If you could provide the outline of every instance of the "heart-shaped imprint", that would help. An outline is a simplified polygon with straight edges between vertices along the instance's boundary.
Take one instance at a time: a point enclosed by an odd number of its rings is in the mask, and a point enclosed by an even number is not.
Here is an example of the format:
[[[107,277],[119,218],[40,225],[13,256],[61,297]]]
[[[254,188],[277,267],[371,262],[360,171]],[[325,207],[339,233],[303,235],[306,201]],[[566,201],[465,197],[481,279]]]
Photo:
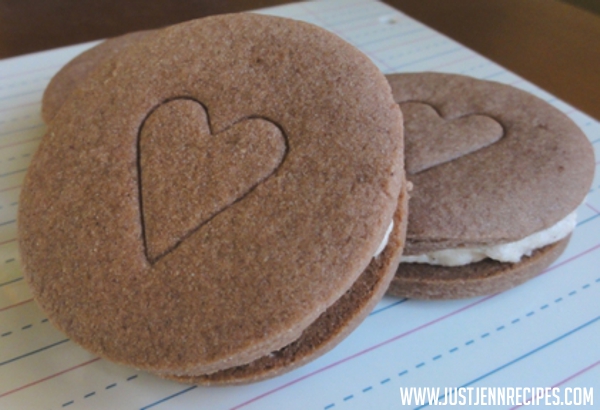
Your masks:
[[[450,120],[443,119],[434,108],[429,104],[417,102],[407,102],[400,104],[404,117],[405,133],[405,147],[406,167],[408,174],[414,174],[474,152],[498,141],[504,135],[503,127],[495,120],[489,116],[473,114]]]
[[[256,118],[243,120],[216,134],[212,135],[205,107],[191,99],[180,98],[163,103],[149,114],[142,125],[139,137],[139,158],[141,202],[145,245],[148,260],[153,263],[176,248],[184,239],[216,215],[246,195],[276,171],[282,162],[286,151],[285,137],[276,125],[266,120]]]

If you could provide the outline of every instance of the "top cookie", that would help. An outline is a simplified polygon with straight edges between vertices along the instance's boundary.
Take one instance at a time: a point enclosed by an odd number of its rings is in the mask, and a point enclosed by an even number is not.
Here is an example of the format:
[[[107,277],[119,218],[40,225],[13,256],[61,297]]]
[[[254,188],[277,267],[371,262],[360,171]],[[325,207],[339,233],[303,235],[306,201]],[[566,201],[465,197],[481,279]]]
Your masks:
[[[19,240],[25,273],[37,299],[55,323],[75,341],[107,358],[170,375],[194,375],[214,372],[250,362],[292,342],[347,291],[372,260],[393,216],[403,183],[402,120],[385,78],[364,55],[332,34],[308,24],[279,18],[245,14],[213,17],[181,24],[147,35],[95,70],[67,99],[49,127],[24,181],[19,212]]]
[[[411,196],[411,207],[405,255],[416,255],[436,250],[511,242],[550,227],[570,213],[582,202],[589,189],[594,168],[593,152],[585,135],[569,118],[543,100],[521,90],[503,84],[456,75],[433,73],[411,73],[387,76],[396,99],[406,118],[406,153],[408,178],[415,184]],[[436,134],[444,139],[432,141]]]

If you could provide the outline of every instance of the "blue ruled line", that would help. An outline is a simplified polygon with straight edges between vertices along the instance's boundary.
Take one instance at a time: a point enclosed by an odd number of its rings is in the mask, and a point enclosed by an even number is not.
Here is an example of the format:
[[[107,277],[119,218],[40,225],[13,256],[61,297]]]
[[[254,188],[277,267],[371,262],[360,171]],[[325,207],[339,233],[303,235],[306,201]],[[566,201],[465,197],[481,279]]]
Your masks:
[[[35,350],[14,358],[7,360],[3,362],[0,362],[0,366],[2,366],[16,361],[35,354],[59,345],[69,341],[69,339],[66,339],[59,341],[52,344],[39,349]]]
[[[0,174],[0,177],[4,177],[15,174],[27,171],[27,168],[23,168],[25,169],[21,169],[7,172],[3,174]]]
[[[540,346],[511,361],[488,372],[458,387],[461,388],[468,387],[522,360],[546,348],[591,325],[599,321],[600,320],[600,316],[597,317],[575,328]],[[429,404],[425,404],[414,408],[414,410],[421,409],[429,406]],[[439,395],[438,400],[443,399],[446,395]]]
[[[374,315],[391,308],[399,305],[409,300],[405,298],[397,301],[386,306],[373,311],[368,315],[370,316]]]
[[[500,70],[502,71],[497,71],[491,74],[489,74],[485,76],[481,77],[481,79],[490,79],[508,72],[505,70]]]
[[[479,336],[482,340],[492,336],[491,332],[485,332]],[[443,358],[442,353],[432,357],[431,361],[434,362]],[[423,361],[415,365],[415,369],[423,368],[427,363]],[[475,343],[475,339],[470,339],[465,342],[465,346],[470,346]],[[530,311],[525,314],[525,318],[533,317],[536,312],[534,311]],[[550,304],[544,304],[539,307],[540,311],[550,308]],[[521,322],[521,319],[517,318],[511,321],[511,324],[516,324]],[[496,331],[501,331],[505,329],[505,324],[500,326],[496,327]],[[586,283],[580,287],[584,289],[591,287],[591,283]],[[458,347],[454,347],[447,352],[453,353],[459,350]],[[408,369],[398,373],[399,377],[408,373]],[[380,382],[381,385],[392,380],[388,378]],[[373,386],[370,386],[362,390],[364,393],[370,390]],[[564,298],[559,298],[554,300],[555,303],[559,303]],[[571,291],[568,295],[576,295],[577,291]],[[600,277],[595,280],[595,282],[600,283]],[[328,404],[333,407],[335,403]]]
[[[580,226],[597,218],[600,217],[600,214],[596,214],[584,220],[579,222],[576,226]]]
[[[404,32],[396,33],[393,35],[387,36],[373,40],[368,41],[358,44],[358,48],[359,46],[361,48],[371,44],[375,44],[387,41],[388,40],[394,39],[423,31],[425,31],[425,27],[419,27],[412,29]]]
[[[397,70],[401,68],[420,63],[421,62],[440,57],[441,56],[453,53],[460,51],[462,51],[465,49],[462,47],[459,47],[439,53],[416,60],[403,64],[391,67],[393,68],[391,69]]]
[[[198,387],[196,386],[192,386],[183,390],[164,398],[160,400],[140,408],[140,410],[145,410],[167,401],[178,396],[186,393]]]
[[[349,19],[338,21],[337,21],[333,24],[328,25],[328,28],[333,31],[337,29],[342,32],[346,32],[346,30],[340,30],[339,27],[351,23],[362,20],[365,18],[373,18],[378,16],[382,13],[378,11],[377,13],[369,15],[361,15],[357,17],[353,17]]]
[[[23,280],[23,277],[18,277],[18,278],[10,280],[6,282],[0,283],[0,287],[7,285]]]
[[[24,128],[16,129],[17,130],[12,130],[0,133],[0,137],[6,136],[12,134],[14,134],[27,131],[38,128],[44,127],[46,125],[44,124],[38,124],[36,125]]]
[[[0,97],[0,101],[16,98],[27,95],[36,94],[40,94],[45,90],[43,89],[37,89],[39,90],[35,90],[19,93],[20,94],[15,94],[3,96]]]

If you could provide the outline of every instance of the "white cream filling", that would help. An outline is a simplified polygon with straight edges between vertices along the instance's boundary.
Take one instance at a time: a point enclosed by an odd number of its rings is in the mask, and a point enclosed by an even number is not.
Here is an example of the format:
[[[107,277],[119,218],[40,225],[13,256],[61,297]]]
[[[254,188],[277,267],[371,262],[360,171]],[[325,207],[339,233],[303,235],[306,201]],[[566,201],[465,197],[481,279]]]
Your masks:
[[[576,211],[573,212],[551,227],[533,234],[517,241],[496,245],[466,248],[445,249],[424,254],[418,255],[403,256],[400,262],[413,263],[422,263],[434,265],[449,266],[459,266],[480,261],[486,258],[490,258],[502,262],[510,262],[515,263],[520,261],[523,256],[530,256],[534,250],[556,242],[568,236],[574,229],[576,225]]]
[[[389,240],[389,237],[393,229],[394,225],[394,224],[393,220],[392,220],[385,234],[383,239],[373,257],[377,257],[385,248],[386,247]]]

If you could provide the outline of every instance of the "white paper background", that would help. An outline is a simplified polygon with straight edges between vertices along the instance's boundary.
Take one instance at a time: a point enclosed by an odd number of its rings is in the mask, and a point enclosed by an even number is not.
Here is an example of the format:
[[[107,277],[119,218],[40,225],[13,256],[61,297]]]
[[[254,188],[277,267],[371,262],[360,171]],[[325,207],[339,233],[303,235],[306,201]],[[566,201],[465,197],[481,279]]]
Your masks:
[[[427,302],[386,298],[352,335],[330,353],[300,369],[274,379],[252,385],[235,387],[192,387],[165,381],[134,369],[115,365],[83,351],[50,325],[33,301],[19,268],[15,220],[21,181],[45,128],[39,115],[41,94],[52,75],[71,58],[96,43],[91,43],[0,61],[0,409],[237,409],[401,409],[399,387],[505,387],[594,387],[596,405],[600,400],[600,183],[598,172],[586,203],[579,208],[579,223],[568,249],[554,265],[536,279],[503,294],[461,301]],[[600,148],[600,127],[599,123],[498,65],[383,4],[367,0],[300,3],[262,11],[303,20],[328,28],[360,48],[386,73],[424,70],[457,73],[508,83],[537,95],[566,113],[586,132],[598,156]]]

